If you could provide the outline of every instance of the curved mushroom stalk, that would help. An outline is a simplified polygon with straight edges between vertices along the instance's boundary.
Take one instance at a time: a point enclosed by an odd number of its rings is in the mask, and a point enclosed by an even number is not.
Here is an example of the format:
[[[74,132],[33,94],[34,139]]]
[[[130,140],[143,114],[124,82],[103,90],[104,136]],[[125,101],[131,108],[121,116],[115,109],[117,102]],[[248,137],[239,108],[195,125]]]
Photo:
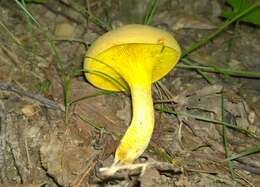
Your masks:
[[[142,154],[147,147],[151,138],[154,126],[154,113],[152,97],[151,88],[151,83],[149,84],[137,85],[131,87],[132,106],[133,114],[131,123],[125,134],[122,139],[119,146],[116,151],[114,163],[125,164],[131,163]]]

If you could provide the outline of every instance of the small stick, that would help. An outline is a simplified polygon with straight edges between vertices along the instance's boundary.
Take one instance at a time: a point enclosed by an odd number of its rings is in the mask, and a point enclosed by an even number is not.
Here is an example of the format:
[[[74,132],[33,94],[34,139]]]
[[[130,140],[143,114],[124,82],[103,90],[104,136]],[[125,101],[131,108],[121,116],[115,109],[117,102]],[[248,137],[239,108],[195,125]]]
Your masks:
[[[4,160],[6,160],[5,156],[6,152],[6,120],[7,116],[4,104],[0,99],[0,178],[2,179],[2,183],[4,180],[8,180],[6,178],[6,164],[5,166],[6,161]]]
[[[146,169],[151,168],[149,169],[153,169],[153,168],[161,172],[169,172],[175,174],[179,174],[183,172],[181,168],[177,167],[172,164],[164,162],[146,162],[148,163],[129,164],[123,165],[119,165],[108,167],[106,167],[100,168],[97,174],[97,177],[102,180],[115,179],[124,179],[129,177],[130,176],[134,176],[143,175]]]
[[[14,85],[9,83],[1,82],[0,83],[0,91],[6,91],[13,92],[19,95],[20,96],[24,96],[37,101],[43,105],[48,108],[57,109],[62,110],[60,111],[65,111],[64,107],[63,106],[58,104],[53,101],[46,98],[38,94],[34,94],[30,92],[24,91],[20,89],[19,89]]]
[[[48,3],[44,3],[43,6],[48,10],[54,13],[55,14],[61,15],[62,16],[67,19],[80,25],[84,24],[81,22],[83,21],[80,21],[77,19],[70,16],[66,14],[62,11],[59,11],[53,8],[52,7],[52,6],[46,4]]]

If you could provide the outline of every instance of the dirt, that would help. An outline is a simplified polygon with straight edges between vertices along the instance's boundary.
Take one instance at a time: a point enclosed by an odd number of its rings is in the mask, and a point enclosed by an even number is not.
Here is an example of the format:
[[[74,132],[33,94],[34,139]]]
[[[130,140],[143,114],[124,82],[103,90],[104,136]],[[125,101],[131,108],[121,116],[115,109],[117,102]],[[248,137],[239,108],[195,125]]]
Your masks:
[[[159,186],[215,186],[260,186],[260,154],[256,153],[230,162],[223,161],[227,154],[223,144],[223,126],[220,121],[231,124],[231,128],[226,128],[227,146],[229,156],[259,145],[260,133],[260,88],[259,79],[248,79],[213,73],[205,73],[212,83],[210,83],[195,70],[184,69],[177,67],[158,83],[153,85],[153,97],[155,105],[156,127],[149,147],[136,163],[159,163],[159,167],[149,167],[145,170],[125,171],[117,176],[102,180],[96,175],[100,167],[112,165],[115,150],[131,119],[131,100],[127,94],[102,92],[87,82],[81,72],[84,55],[88,47],[96,38],[104,33],[109,25],[115,27],[134,22],[141,23],[148,1],[135,1],[134,5],[130,0],[88,1],[59,0],[36,4],[31,3],[26,5],[36,22],[13,1],[0,1],[0,132],[0,186],[142,186],[146,187]],[[220,16],[223,9],[227,8],[223,0],[187,0],[179,1],[161,0],[150,24],[168,31],[174,35],[183,49],[187,49],[190,45],[217,28],[224,21]],[[236,30],[231,26],[207,44],[189,55],[189,59],[197,65],[206,65],[260,72],[260,31],[259,27],[241,23]],[[85,96],[93,96],[71,104],[67,109],[64,103],[64,80],[68,80],[68,101],[75,101]],[[160,107],[168,108],[167,112],[160,111]],[[178,116],[171,114],[171,110],[178,112]],[[234,32],[236,36],[232,40]]]

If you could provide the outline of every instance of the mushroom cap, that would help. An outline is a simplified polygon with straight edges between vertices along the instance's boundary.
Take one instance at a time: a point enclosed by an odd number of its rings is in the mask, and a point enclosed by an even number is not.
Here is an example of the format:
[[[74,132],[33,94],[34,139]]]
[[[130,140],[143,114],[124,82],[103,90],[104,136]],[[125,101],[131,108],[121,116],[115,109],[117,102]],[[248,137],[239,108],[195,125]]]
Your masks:
[[[85,74],[86,78],[95,86],[102,89],[113,91],[125,91],[136,81],[140,82],[149,80],[149,75],[152,83],[160,79],[170,71],[175,66],[181,55],[181,49],[177,42],[170,33],[154,27],[143,25],[133,24],[129,24],[113,30],[106,33],[93,42],[91,46],[86,53],[84,63],[84,69],[88,71]]]

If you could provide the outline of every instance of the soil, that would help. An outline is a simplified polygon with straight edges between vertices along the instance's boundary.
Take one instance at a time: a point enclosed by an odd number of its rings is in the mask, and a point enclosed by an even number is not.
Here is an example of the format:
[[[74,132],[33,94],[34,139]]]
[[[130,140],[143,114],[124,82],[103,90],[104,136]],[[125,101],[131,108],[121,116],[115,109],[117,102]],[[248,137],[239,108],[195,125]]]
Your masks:
[[[212,186],[260,186],[260,153],[253,154],[227,162],[225,158],[260,145],[260,84],[259,79],[235,77],[214,73],[201,73],[195,70],[176,67],[164,78],[153,85],[156,123],[150,146],[136,163],[146,164],[146,169],[129,169],[109,178],[98,177],[99,168],[111,165],[116,147],[131,121],[131,100],[128,94],[120,93],[113,93],[101,91],[88,83],[81,71],[85,52],[91,43],[98,37],[107,31],[109,27],[113,28],[130,23],[142,23],[143,18],[148,1],[112,0],[58,0],[54,1],[48,0],[38,4],[30,3],[26,4],[27,13],[14,1],[0,0],[0,147],[0,186],[46,186],[50,187],[65,186],[142,186],[146,187],[159,186],[193,187]],[[173,34],[184,50],[204,36],[214,31],[224,20],[221,16],[221,12],[228,7],[223,0],[185,0],[181,1],[161,0],[150,24],[168,31]],[[188,59],[196,65],[207,65],[227,68],[235,70],[260,71],[260,28],[253,25],[241,23],[230,27],[204,46],[189,55]],[[226,128],[221,121],[231,126]],[[186,64],[183,59],[179,64]],[[170,113],[174,110],[178,115]],[[159,110],[163,107],[166,111]],[[226,138],[226,150],[224,144]]]

